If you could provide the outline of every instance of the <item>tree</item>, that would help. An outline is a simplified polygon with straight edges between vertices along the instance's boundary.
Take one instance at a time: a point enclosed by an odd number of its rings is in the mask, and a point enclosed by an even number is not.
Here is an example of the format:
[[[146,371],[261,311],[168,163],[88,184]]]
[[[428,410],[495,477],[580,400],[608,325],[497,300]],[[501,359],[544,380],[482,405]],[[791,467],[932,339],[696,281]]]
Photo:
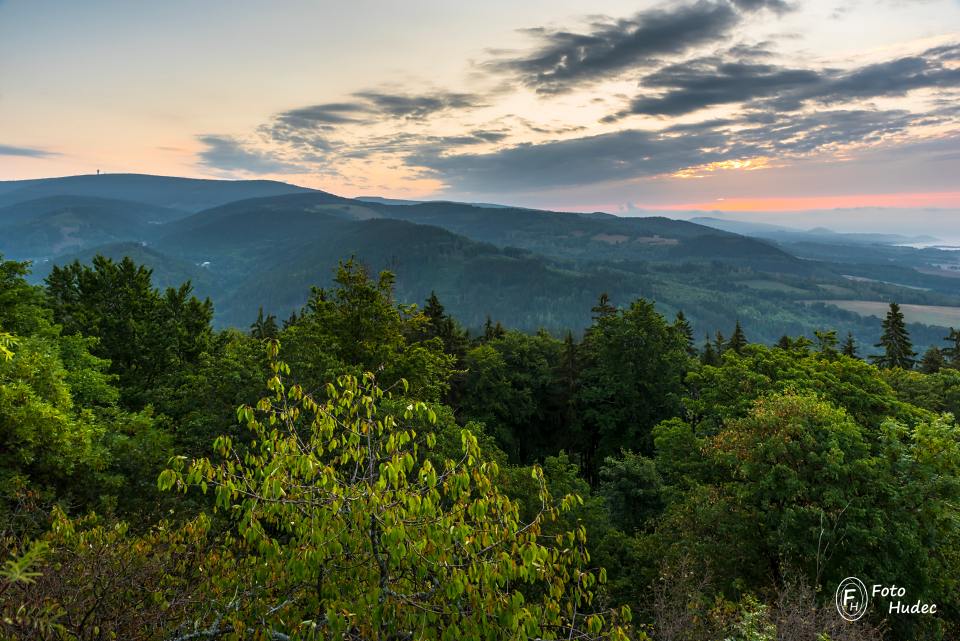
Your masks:
[[[543,332],[532,336],[511,330],[501,338],[487,342],[470,350],[463,361],[465,370],[458,399],[463,419],[483,422],[512,462],[528,464],[557,452],[570,445],[570,406],[577,383],[576,361],[570,363],[573,342],[566,344]]]
[[[682,310],[677,312],[674,323],[674,326],[687,341],[687,351],[690,356],[693,357],[697,356],[697,351],[694,342],[694,336],[693,329],[689,322],[686,318]]]
[[[504,637],[626,638],[625,632],[595,610],[592,592],[603,578],[586,569],[586,537],[583,528],[540,541],[544,526],[578,502],[572,495],[554,503],[546,489],[540,469],[534,468],[542,507],[532,522],[521,522],[517,504],[498,490],[499,466],[483,460],[474,434],[463,431],[461,457],[436,467],[427,455],[436,444],[436,435],[411,428],[415,420],[433,422],[432,410],[422,403],[410,403],[400,417],[380,409],[389,396],[370,374],[340,377],[319,401],[288,381],[289,366],[273,359],[267,396],[254,407],[239,407],[238,416],[255,434],[255,445],[240,459],[227,436],[217,440],[222,462],[200,459],[164,472],[158,482],[162,488],[213,490],[216,507],[230,517],[245,556],[235,588],[245,599],[223,620],[236,629],[254,629],[301,638],[393,639],[482,639],[493,630]],[[276,358],[280,347],[274,342],[269,347],[271,359]]]
[[[611,513],[614,524],[625,532],[630,533],[640,530],[649,525],[663,510],[663,483],[653,460],[630,452],[622,452],[619,457],[608,457],[601,468],[599,492],[605,499]]]
[[[651,427],[679,412],[684,376],[693,363],[687,354],[686,338],[660,315],[652,302],[639,298],[626,310],[598,318],[587,331],[581,349],[582,361],[581,384],[577,401],[580,412],[576,450],[582,457],[581,463],[589,480],[596,485],[600,465],[606,457],[615,455],[623,449],[649,454],[652,449]]]
[[[838,353],[837,348],[838,342],[836,330],[817,330],[814,332],[818,343],[818,351],[821,356],[828,358],[836,357]]]
[[[616,313],[616,308],[610,302],[610,298],[607,292],[602,292],[599,297],[597,304],[591,309],[594,321],[610,316]]]
[[[747,416],[756,399],[775,393],[806,391],[817,394],[851,414],[859,424],[876,430],[888,417],[899,416],[907,420],[917,420],[913,409],[899,402],[897,396],[873,366],[857,359],[845,358],[826,360],[804,349],[785,350],[751,343],[737,359],[725,359],[719,367],[694,369],[686,376],[687,394],[683,399],[683,406],[688,417],[696,423],[700,434],[715,434],[727,420]]]
[[[734,331],[727,345],[728,348],[738,354],[742,353],[743,348],[748,344],[748,342],[738,319],[736,322]]]
[[[427,321],[425,326],[417,335],[418,340],[425,340],[436,337],[442,341],[445,351],[456,357],[458,361],[462,360],[467,350],[469,342],[467,334],[459,325],[455,319],[446,313],[445,309],[436,295],[432,290],[422,311]]]
[[[506,331],[502,324],[498,321],[494,324],[490,316],[488,315],[484,324],[483,341],[489,341],[501,338],[505,335]]]
[[[62,324],[64,335],[78,334],[99,339],[93,353],[110,361],[111,372],[118,375],[123,400],[128,408],[137,409],[157,400],[179,375],[197,363],[200,355],[209,348],[212,337],[211,324],[213,309],[209,299],[202,301],[193,296],[190,283],[161,292],[152,287],[151,270],[126,258],[117,263],[98,254],[88,266],[77,262],[62,267],[55,266],[46,280],[47,291],[56,322]]]
[[[418,341],[429,321],[414,305],[397,305],[393,299],[394,275],[384,270],[374,279],[364,266],[351,259],[339,264],[335,278],[336,287],[330,290],[314,288],[306,306],[295,323],[283,330],[284,358],[293,365],[301,378],[300,382],[310,389],[319,389],[338,375],[346,373],[358,375],[364,371],[376,371],[380,380],[395,382],[405,378],[410,384],[410,395],[421,400],[439,400],[449,389],[455,358],[444,352],[444,345],[437,336]]]
[[[715,366],[720,364],[720,359],[708,335],[705,338],[704,346],[701,357],[701,362],[705,365]]]
[[[946,366],[946,361],[941,350],[933,345],[924,354],[919,364],[920,371],[926,374],[933,374],[939,372],[942,368]]]
[[[0,328],[15,335],[28,336],[51,329],[52,315],[46,305],[45,296],[42,288],[30,285],[25,278],[29,273],[29,263],[3,260],[0,254]]]
[[[857,353],[858,349],[852,333],[848,332],[846,340],[845,340],[841,350],[842,354],[851,358],[859,358]]]
[[[916,353],[912,348],[912,344],[905,324],[904,317],[897,303],[890,303],[890,308],[882,324],[883,332],[879,342],[874,346],[883,348],[884,354],[872,357],[873,362],[880,368],[892,368],[911,369],[914,365]]]
[[[681,481],[664,492],[676,494],[648,543],[663,546],[661,556],[675,562],[687,557],[708,566],[723,590],[739,592],[783,585],[794,571],[809,585],[834,585],[849,575],[896,577],[916,590],[912,600],[940,593],[945,584],[953,585],[956,540],[960,534],[953,502],[960,493],[960,478],[947,470],[960,459],[957,423],[943,419],[923,420],[912,430],[894,421],[887,421],[878,429],[864,429],[846,412],[810,394],[781,393],[757,399],[747,416],[728,421],[718,433],[698,440],[688,427],[686,447],[677,424],[658,426],[658,444],[666,447],[656,462],[665,479]],[[888,621],[900,629],[895,638],[933,638],[938,622],[899,617]],[[897,550],[895,554],[876,554],[883,549]],[[951,603],[957,599],[945,588]]]
[[[718,329],[715,334],[714,345],[714,350],[718,357],[719,358],[726,350],[728,346],[726,341],[721,332]]]
[[[944,357],[949,366],[955,369],[960,369],[960,331],[951,327],[948,336],[943,339],[949,343],[949,346],[941,350]]]
[[[13,356],[11,348],[16,346],[16,339],[10,334],[6,332],[0,331],[0,356],[4,360],[11,360]]]
[[[279,333],[279,329],[277,324],[275,315],[271,314],[264,315],[264,310],[260,305],[257,318],[251,326],[251,336],[261,340],[271,338],[278,338]]]

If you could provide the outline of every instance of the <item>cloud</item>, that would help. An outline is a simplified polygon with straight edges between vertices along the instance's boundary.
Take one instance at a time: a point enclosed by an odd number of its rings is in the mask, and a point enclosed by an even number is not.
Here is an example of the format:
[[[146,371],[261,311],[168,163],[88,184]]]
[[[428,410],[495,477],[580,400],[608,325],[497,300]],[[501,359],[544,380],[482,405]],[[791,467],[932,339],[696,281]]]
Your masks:
[[[541,28],[526,30],[541,42],[540,47],[527,55],[490,61],[486,67],[492,71],[514,75],[525,85],[543,93],[562,92],[628,71],[657,64],[662,56],[682,54],[697,46],[717,41],[729,34],[742,19],[744,13],[766,8],[778,12],[786,11],[789,5],[779,0],[745,0],[721,1],[699,0],[694,3],[640,12],[631,19],[609,20],[594,23],[589,32],[551,31]]]
[[[645,77],[641,83],[644,87],[671,88],[665,94],[649,97],[644,95],[633,100],[626,113],[653,115],[681,115],[711,106],[748,101],[760,97],[775,95],[801,87],[819,84],[822,80],[818,72],[802,69],[791,69],[769,64],[721,61],[716,58],[706,58],[667,66]]]
[[[924,88],[944,88],[960,86],[960,69],[944,63],[957,51],[955,47],[940,47],[916,56],[909,56],[847,70],[794,68],[729,58],[727,54],[704,57],[665,66],[643,77],[640,83],[644,91],[630,103],[628,108],[606,119],[611,122],[630,114],[676,116],[719,105],[743,103],[748,104],[760,98],[768,109],[796,111],[806,103],[835,104],[864,99],[904,95],[912,90]],[[649,95],[651,89],[664,91],[657,95]]]
[[[902,110],[823,110],[804,115],[757,112],[738,119],[717,119],[700,123],[676,125],[657,132],[629,129],[606,134],[535,144],[523,144],[488,153],[445,155],[427,152],[409,157],[408,162],[423,167],[453,190],[478,193],[519,192],[572,187],[667,175],[689,168],[727,161],[763,157],[781,160],[800,157],[840,145],[871,143],[905,131],[925,117]]]
[[[316,104],[280,112],[273,117],[274,126],[287,130],[332,130],[334,125],[367,123],[379,118],[398,118],[421,120],[437,113],[452,110],[464,110],[480,106],[481,98],[476,94],[441,91],[416,95],[369,90],[351,94],[355,101]]]
[[[482,101],[480,97],[474,94],[441,91],[423,95],[408,95],[382,92],[378,91],[355,92],[354,96],[367,101],[372,111],[395,118],[422,119],[439,112],[454,110],[470,109],[481,105]]]
[[[702,151],[702,144],[721,144],[722,137],[716,137],[709,143],[710,132],[695,136],[672,138],[655,133],[636,130],[626,130],[612,133],[538,144],[524,144],[489,153],[475,154],[440,155],[424,153],[411,157],[408,162],[426,168],[441,180],[459,190],[471,192],[522,191],[606,182],[671,172],[694,163],[712,160],[717,155]]]
[[[229,136],[209,135],[202,135],[197,138],[207,147],[198,154],[200,164],[210,168],[230,172],[240,171],[255,174],[292,173],[299,170],[298,166],[278,159],[268,152],[253,149],[246,146],[235,138]]]
[[[289,110],[275,116],[278,121],[297,128],[315,127],[318,125],[352,123],[362,122],[364,120],[360,116],[369,112],[366,105],[359,103],[325,103]]]
[[[12,156],[36,158],[49,158],[59,156],[59,153],[41,149],[15,146],[0,144],[0,156]]]
[[[866,66],[830,79],[821,91],[807,93],[804,97],[824,102],[832,102],[848,100],[852,98],[867,98],[902,95],[914,89],[953,87],[960,86],[960,68],[947,67],[941,61],[942,57],[929,50],[920,56],[905,57],[886,62]]]
[[[387,151],[410,147],[402,132],[398,132],[394,140],[381,140],[376,146],[362,141],[363,135],[337,136],[344,127],[369,125],[387,119],[422,122],[437,114],[450,111],[466,111],[482,105],[482,99],[478,94],[451,92],[442,90],[417,94],[395,93],[379,90],[368,90],[354,93],[349,101],[323,103],[287,110],[274,115],[270,121],[259,128],[257,133],[272,143],[331,154],[338,151],[352,158],[363,158],[378,150]],[[489,139],[497,133],[473,134],[478,140],[464,144],[473,144],[485,135]]]

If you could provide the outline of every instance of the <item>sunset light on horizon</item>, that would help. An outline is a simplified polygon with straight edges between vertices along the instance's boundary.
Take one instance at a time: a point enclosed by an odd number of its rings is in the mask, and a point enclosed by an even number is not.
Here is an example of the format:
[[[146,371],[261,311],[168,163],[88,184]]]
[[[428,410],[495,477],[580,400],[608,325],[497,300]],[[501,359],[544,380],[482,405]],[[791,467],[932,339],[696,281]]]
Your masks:
[[[604,0],[586,12],[573,0],[450,6],[438,0],[419,0],[400,8],[362,1],[348,7],[294,0],[268,8],[251,0],[226,3],[41,3],[0,1],[0,70],[6,86],[0,102],[0,180],[89,173],[144,173],[213,178],[267,178],[341,194],[492,202],[575,211],[640,209],[740,211],[872,207],[926,207],[960,209],[956,178],[960,172],[960,5],[956,0],[898,3],[881,0],[861,5],[825,0],[706,0],[679,2]],[[24,56],[31,42],[47,43]]]

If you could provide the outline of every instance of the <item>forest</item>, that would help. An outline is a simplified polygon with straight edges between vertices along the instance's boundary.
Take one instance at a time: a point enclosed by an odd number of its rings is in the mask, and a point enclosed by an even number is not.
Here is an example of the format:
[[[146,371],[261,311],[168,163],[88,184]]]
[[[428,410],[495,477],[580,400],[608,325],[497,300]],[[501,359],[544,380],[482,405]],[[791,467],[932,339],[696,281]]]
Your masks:
[[[919,355],[896,302],[876,325],[876,346],[828,326],[763,345],[736,323],[702,339],[681,311],[666,319],[650,299],[618,299],[598,290],[582,334],[516,331],[488,315],[481,331],[467,331],[433,293],[418,305],[397,302],[394,275],[352,260],[339,263],[329,286],[312,288],[306,305],[285,319],[261,311],[246,330],[215,328],[213,303],[196,296],[189,282],[161,290],[143,264],[101,257],[52,267],[41,285],[31,284],[29,262],[0,262],[0,638],[21,640],[376,639],[628,639],[658,641],[863,641],[960,638],[960,332],[952,329]],[[849,622],[837,612],[837,588],[847,576],[904,591],[872,596],[864,617]],[[935,604],[935,612],[902,614],[893,602]]]

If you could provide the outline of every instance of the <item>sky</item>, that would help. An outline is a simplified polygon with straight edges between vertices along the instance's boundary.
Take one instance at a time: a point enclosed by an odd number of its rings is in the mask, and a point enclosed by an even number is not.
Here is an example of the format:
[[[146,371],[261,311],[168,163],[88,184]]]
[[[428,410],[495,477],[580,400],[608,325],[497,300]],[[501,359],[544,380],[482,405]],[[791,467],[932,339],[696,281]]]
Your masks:
[[[351,196],[458,199],[564,210],[614,212],[713,210],[737,212],[870,208],[960,209],[960,0],[696,0],[680,2],[601,0],[486,0],[480,4],[433,0],[324,2],[301,0],[110,1],[0,0],[0,181],[109,171],[219,178],[271,178]]]

